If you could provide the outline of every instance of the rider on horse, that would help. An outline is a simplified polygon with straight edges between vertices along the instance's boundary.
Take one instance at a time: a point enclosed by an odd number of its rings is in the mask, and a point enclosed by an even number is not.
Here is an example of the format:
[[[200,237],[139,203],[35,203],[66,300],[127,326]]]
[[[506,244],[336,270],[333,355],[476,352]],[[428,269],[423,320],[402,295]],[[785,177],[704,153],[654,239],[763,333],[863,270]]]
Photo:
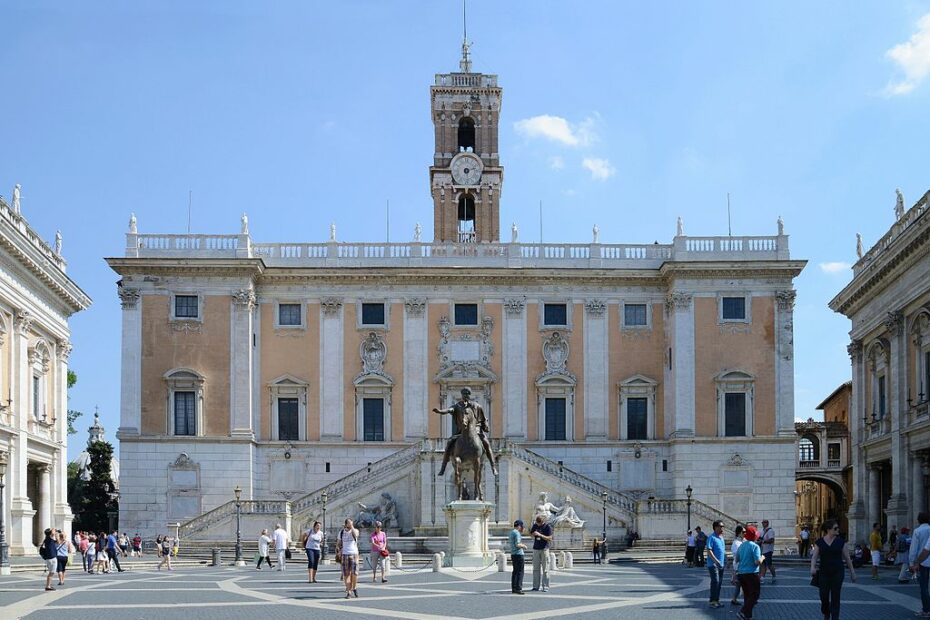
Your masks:
[[[453,447],[461,435],[461,431],[465,426],[465,418],[470,415],[478,424],[478,434],[484,450],[492,466],[492,472],[495,476],[499,475],[487,436],[489,429],[483,408],[477,403],[470,400],[471,390],[466,387],[461,390],[461,399],[448,409],[441,410],[434,408],[432,412],[440,414],[452,414],[459,432],[451,436],[447,443],[442,464],[438,475],[443,475],[452,453]]]

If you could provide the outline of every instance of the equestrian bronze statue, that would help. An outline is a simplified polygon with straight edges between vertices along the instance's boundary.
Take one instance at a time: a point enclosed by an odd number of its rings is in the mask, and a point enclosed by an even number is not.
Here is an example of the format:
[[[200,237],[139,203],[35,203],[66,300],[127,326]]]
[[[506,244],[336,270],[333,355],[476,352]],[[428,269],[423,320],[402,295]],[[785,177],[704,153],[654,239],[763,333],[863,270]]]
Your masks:
[[[461,399],[450,408],[442,410],[434,408],[432,412],[443,415],[452,415],[458,430],[447,442],[442,465],[437,475],[444,475],[445,469],[451,458],[453,463],[455,482],[458,493],[458,499],[463,499],[464,495],[463,476],[464,470],[471,466],[474,476],[475,494],[479,500],[483,500],[483,493],[481,488],[482,470],[481,463],[483,454],[489,460],[494,476],[498,475],[496,464],[487,436],[489,430],[483,408],[478,404],[470,400],[471,391],[464,387],[461,391]]]

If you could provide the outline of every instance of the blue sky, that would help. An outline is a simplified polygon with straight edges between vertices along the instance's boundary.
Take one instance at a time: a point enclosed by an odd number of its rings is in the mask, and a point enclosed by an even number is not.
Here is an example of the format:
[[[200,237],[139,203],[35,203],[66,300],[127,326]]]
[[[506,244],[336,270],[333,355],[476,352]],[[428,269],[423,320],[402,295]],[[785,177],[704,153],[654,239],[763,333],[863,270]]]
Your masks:
[[[193,231],[234,234],[241,212],[249,212],[252,235],[258,241],[324,241],[334,220],[341,240],[384,240],[386,200],[391,204],[391,240],[410,240],[416,221],[432,236],[427,172],[433,150],[428,88],[435,73],[456,70],[461,40],[461,4],[457,0],[309,2],[58,2],[13,0],[0,6],[4,37],[0,47],[0,193],[9,198],[14,183],[21,183],[24,216],[47,240],[60,228],[70,275],[94,298],[94,307],[73,317],[72,368],[80,375],[70,405],[87,413],[69,451],[79,452],[96,404],[111,439],[118,425],[120,312],[114,281],[102,257],[121,254],[129,212],[136,212],[141,232],[186,232],[188,192],[193,191]],[[679,214],[689,235],[726,235],[726,194],[731,194],[733,234],[773,234],[780,214],[791,237],[791,255],[811,261],[796,284],[796,417],[814,415],[814,407],[849,375],[847,321],[825,305],[850,279],[857,230],[869,247],[893,223],[894,189],[900,186],[909,206],[930,187],[927,160],[930,129],[930,2],[578,2],[470,0],[469,29],[475,71],[498,74],[504,92],[500,148],[505,177],[502,199],[502,230],[516,221],[526,242],[539,238],[538,202],[543,201],[545,241],[588,241],[597,222],[603,243],[671,241]]]

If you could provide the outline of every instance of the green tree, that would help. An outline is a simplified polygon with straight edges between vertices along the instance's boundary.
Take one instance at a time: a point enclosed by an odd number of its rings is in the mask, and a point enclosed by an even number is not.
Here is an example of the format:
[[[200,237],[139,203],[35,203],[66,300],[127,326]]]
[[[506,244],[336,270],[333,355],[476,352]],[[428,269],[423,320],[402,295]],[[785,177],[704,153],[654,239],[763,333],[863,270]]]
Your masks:
[[[115,485],[111,475],[111,463],[113,455],[113,447],[109,442],[97,441],[89,444],[87,450],[90,457],[90,480],[85,482],[78,479],[77,486],[80,490],[78,505],[72,504],[72,508],[76,513],[76,529],[99,531],[107,530],[109,525],[108,513],[112,511],[118,512],[118,501],[110,496],[115,490]]]
[[[73,435],[77,433],[75,425],[76,420],[84,414],[80,411],[68,409],[67,415],[68,435]],[[77,382],[77,374],[72,370],[68,370],[67,377],[67,387],[69,391]],[[68,397],[70,401],[70,395]]]

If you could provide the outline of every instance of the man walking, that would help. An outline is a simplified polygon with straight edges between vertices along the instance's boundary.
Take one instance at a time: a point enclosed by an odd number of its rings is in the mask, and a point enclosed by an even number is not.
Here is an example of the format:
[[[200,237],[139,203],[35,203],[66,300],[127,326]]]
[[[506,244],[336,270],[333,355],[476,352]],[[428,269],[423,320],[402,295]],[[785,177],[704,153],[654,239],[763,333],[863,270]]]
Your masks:
[[[45,591],[53,591],[52,582],[52,578],[56,575],[57,569],[57,544],[55,540],[55,529],[49,528],[44,531],[45,537],[40,548],[40,555],[46,565],[46,576]]]
[[[115,565],[118,571],[119,572],[123,572],[118,559],[119,552],[117,540],[117,531],[115,530],[106,537],[106,554]]]
[[[808,553],[810,546],[810,533],[808,527],[804,526],[801,530],[799,534],[799,555],[802,559],[808,557]]]
[[[881,562],[881,553],[883,545],[880,528],[880,523],[873,523],[873,528],[869,538],[872,565],[871,576],[872,580],[879,580],[878,570]]]
[[[696,545],[695,550],[695,565],[699,567],[705,564],[705,558],[704,554],[707,542],[707,535],[702,530],[700,526],[696,526],[695,529],[695,541]]]
[[[773,562],[773,558],[775,546],[775,534],[774,529],[769,526],[769,521],[765,518],[762,522],[763,530],[759,537],[763,562],[760,574],[760,585],[767,571],[771,571],[771,583],[776,584],[776,572]]]
[[[277,571],[285,571],[286,567],[286,555],[289,537],[287,532],[280,523],[278,523],[273,533],[274,544],[277,557]]]
[[[543,592],[547,592],[549,588],[549,549],[552,538],[552,528],[547,522],[546,524],[542,515],[536,517],[535,522],[531,529],[531,535],[534,539],[533,548],[533,591],[539,591],[541,586]]]
[[[525,558],[524,550],[528,547],[522,543],[522,533],[524,529],[524,522],[519,519],[513,523],[514,528],[509,534],[509,541],[511,550],[512,572],[511,582],[513,594],[523,595],[524,562]]]
[[[913,531],[909,554],[909,564],[912,572],[917,573],[922,606],[921,617],[930,617],[930,514],[921,511],[918,515],[919,526]]]
[[[722,537],[723,527],[723,522],[718,520],[712,523],[713,532],[707,541],[707,554],[706,565],[710,574],[710,600],[709,604],[711,608],[717,608],[722,606],[719,600],[723,577],[725,564],[725,542]]]

